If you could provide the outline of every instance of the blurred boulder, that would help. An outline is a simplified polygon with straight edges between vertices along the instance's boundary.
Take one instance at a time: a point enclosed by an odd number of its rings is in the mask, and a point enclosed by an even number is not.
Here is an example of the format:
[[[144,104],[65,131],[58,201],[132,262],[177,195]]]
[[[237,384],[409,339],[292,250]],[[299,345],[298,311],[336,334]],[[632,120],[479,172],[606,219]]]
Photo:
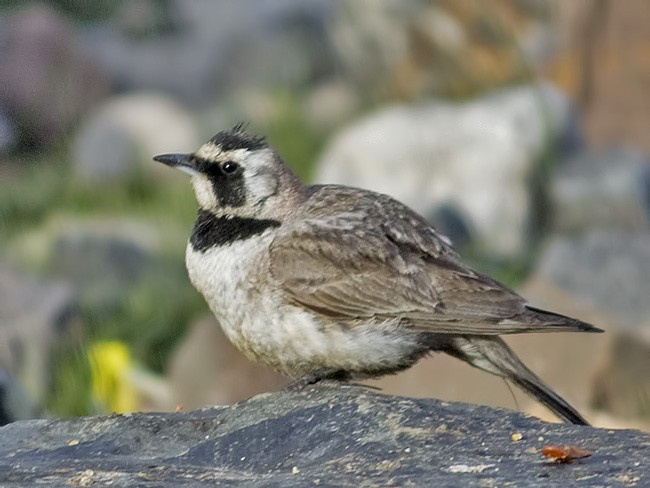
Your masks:
[[[553,206],[554,228],[564,232],[578,232],[593,228],[603,228],[620,231],[645,232],[650,231],[650,160],[640,152],[630,147],[613,147],[597,152],[582,153],[559,166],[554,173],[551,184],[551,202]]]
[[[85,118],[76,136],[73,148],[73,159],[75,172],[83,180],[94,183],[125,179],[143,173],[148,174],[167,175],[171,173],[151,162],[152,156],[167,152],[175,152],[190,151],[196,148],[198,141],[197,131],[191,115],[180,106],[165,96],[148,93],[112,97]]]
[[[12,257],[26,266],[38,269],[42,274],[70,283],[78,295],[79,302],[89,310],[99,313],[122,304],[132,290],[156,267],[160,242],[157,230],[147,223],[139,220],[114,218],[94,219],[54,216],[42,226],[12,243],[11,252]]]
[[[49,274],[69,281],[77,291],[84,306],[89,309],[96,311],[114,308],[127,298],[130,292],[156,263],[155,246],[156,233],[154,229],[142,222],[123,220],[90,221],[76,220],[59,221],[51,237],[51,246],[46,267]]]
[[[219,324],[213,316],[206,316],[193,323],[189,328],[185,338],[177,347],[170,362],[167,374],[171,384],[173,398],[177,404],[182,405],[184,409],[191,409],[214,405],[222,405],[231,404],[251,397],[256,394],[277,389],[289,383],[290,379],[279,374],[266,367],[252,363],[235,348],[224,334]]]
[[[494,256],[511,257],[524,253],[532,239],[531,229],[538,229],[541,203],[536,198],[530,184],[540,170],[540,161],[553,146],[567,151],[566,141],[577,141],[577,129],[572,108],[564,95],[549,85],[541,84],[506,89],[462,104],[433,100],[415,105],[400,105],[384,109],[342,130],[327,147],[317,169],[317,181],[321,183],[336,183],[362,187],[389,194],[410,206],[424,216],[437,215],[441,206],[445,206],[466,234],[474,236],[479,248]]]
[[[73,330],[76,305],[76,298],[70,286],[62,281],[40,280],[30,277],[12,268],[3,265],[0,269],[0,409],[4,422],[33,417],[42,414],[42,407],[48,394],[53,370],[53,354],[63,341]]]
[[[9,12],[0,22],[2,33],[2,48],[0,56],[0,105],[17,127],[17,136],[25,146],[46,146],[58,141],[62,134],[91,106],[107,94],[110,87],[107,79],[94,58],[87,53],[81,39],[76,33],[74,27],[64,16],[45,4],[36,2]]]
[[[360,99],[354,91],[352,87],[339,80],[321,83],[308,93],[303,104],[303,118],[310,123],[312,127],[318,131],[323,132],[332,130],[351,117],[358,110],[360,103]]]
[[[0,365],[0,426],[6,425],[15,421],[39,417],[43,415],[43,411],[42,406],[37,404],[34,398],[30,397],[14,375],[10,373]]]
[[[344,0],[336,3],[337,7],[330,29],[330,37],[337,54],[337,73],[349,82],[355,85],[360,96],[372,99],[412,99],[431,95],[465,97],[515,81],[529,80],[531,69],[552,52],[554,41],[549,5],[545,2],[530,2],[490,0],[475,2],[470,0],[440,1],[420,0],[408,1],[360,2],[353,0]]]
[[[83,124],[75,141],[73,158],[75,172],[84,181],[98,184],[126,179],[136,176],[139,169],[139,161],[141,157],[132,135],[127,128],[119,125],[107,118],[97,117]]]
[[[630,329],[637,328],[646,324],[650,315],[650,237],[648,233],[633,235],[598,230],[573,237],[555,236],[545,247],[540,257],[536,272],[571,296],[601,310],[616,319],[617,323]]]
[[[169,93],[194,106],[200,106],[216,96],[225,99],[247,82],[264,87],[302,87],[332,70],[331,51],[326,41],[325,21],[333,7],[333,3],[323,0],[304,2],[297,0],[255,0],[251,2],[224,2],[171,0],[167,2],[123,2],[122,9],[108,22],[87,27],[83,35],[89,49],[119,87],[124,90],[153,89]]]
[[[14,149],[17,143],[17,132],[16,123],[5,108],[0,107],[0,154],[9,152]]]
[[[558,84],[581,106],[585,139],[590,147],[601,147],[616,141],[626,141],[650,155],[650,99],[646,81],[650,75],[649,53],[650,47],[650,11],[646,0],[629,0],[625,1],[603,0],[573,2],[562,0],[533,0],[537,3],[545,3],[552,13],[553,35],[557,55],[549,57],[541,72],[544,77]]]
[[[594,384],[591,401],[594,407],[622,418],[640,418],[650,422],[650,320],[647,320],[645,330],[631,331],[617,334],[612,347],[607,357],[607,361],[598,372]]]

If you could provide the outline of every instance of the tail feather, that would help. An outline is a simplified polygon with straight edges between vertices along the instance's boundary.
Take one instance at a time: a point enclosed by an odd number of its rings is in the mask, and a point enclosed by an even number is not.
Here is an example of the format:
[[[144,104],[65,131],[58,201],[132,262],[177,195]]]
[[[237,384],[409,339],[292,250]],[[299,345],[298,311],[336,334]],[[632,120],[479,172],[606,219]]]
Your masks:
[[[539,401],[556,414],[558,417],[567,422],[578,425],[590,425],[579,412],[578,412],[560,396],[548,387],[531,372],[527,371],[532,374],[532,378],[525,378],[522,376],[511,376],[507,378]]]
[[[567,422],[579,425],[589,425],[587,421],[566,401],[542,382],[534,373],[525,366],[503,340],[496,336],[464,336],[455,338],[444,351],[453,356],[465,361],[478,368],[505,378],[511,381],[546,406],[560,418]]]
[[[553,312],[526,305],[526,312],[525,314],[526,318],[552,325],[558,325],[571,328],[576,331],[598,333],[604,332],[603,330],[585,322]]]

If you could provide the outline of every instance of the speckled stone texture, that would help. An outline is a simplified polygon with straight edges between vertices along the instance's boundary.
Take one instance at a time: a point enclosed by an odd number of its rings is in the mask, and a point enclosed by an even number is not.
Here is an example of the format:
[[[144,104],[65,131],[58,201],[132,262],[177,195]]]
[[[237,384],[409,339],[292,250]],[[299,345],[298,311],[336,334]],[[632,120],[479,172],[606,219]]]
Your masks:
[[[635,431],[614,431],[562,424],[548,424],[512,411],[436,400],[392,397],[362,387],[317,385],[301,391],[282,391],[258,396],[230,407],[216,407],[184,413],[145,413],[69,419],[20,421],[0,429],[0,486],[104,486],[228,486],[432,486],[441,487],[544,486],[650,486],[650,435]],[[593,456],[567,464],[556,464],[545,459],[540,452],[543,446],[567,444],[589,450]]]

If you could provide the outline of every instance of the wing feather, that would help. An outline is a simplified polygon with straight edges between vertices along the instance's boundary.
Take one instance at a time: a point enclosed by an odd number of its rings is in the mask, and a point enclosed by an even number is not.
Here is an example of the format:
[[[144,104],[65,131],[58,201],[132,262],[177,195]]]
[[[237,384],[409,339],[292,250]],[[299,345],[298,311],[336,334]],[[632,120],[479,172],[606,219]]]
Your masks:
[[[447,334],[501,334],[537,330],[575,330],[575,325],[561,321],[531,320],[523,298],[491,279],[463,265],[447,240],[436,232],[426,221],[402,204],[384,195],[336,186],[322,186],[306,203],[295,216],[282,226],[270,249],[271,271],[289,301],[324,316],[346,323],[398,320],[402,326],[427,332]]]

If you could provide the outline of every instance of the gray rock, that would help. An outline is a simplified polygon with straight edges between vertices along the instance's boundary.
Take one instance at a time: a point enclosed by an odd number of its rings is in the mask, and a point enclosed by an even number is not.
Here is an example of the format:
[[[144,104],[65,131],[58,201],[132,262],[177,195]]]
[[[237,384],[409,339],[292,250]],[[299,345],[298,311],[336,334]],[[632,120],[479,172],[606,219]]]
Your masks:
[[[607,361],[595,376],[591,403],[596,408],[621,418],[633,418],[650,420],[650,322],[645,330],[615,334],[613,346],[607,356]]]
[[[139,156],[135,141],[127,129],[105,118],[93,118],[83,125],[75,140],[73,160],[75,165],[74,169],[76,174],[80,176],[82,180],[98,184],[123,180],[137,173]]]
[[[0,409],[5,420],[32,418],[38,415],[49,391],[51,381],[53,353],[64,341],[71,331],[76,303],[71,287],[64,282],[44,281],[29,277],[12,268],[2,267],[0,271],[0,378]]]
[[[341,125],[342,122],[350,119],[353,114],[358,110],[360,101],[357,93],[348,85],[339,80],[322,83],[312,89],[307,95],[304,101],[302,109],[302,116],[313,128],[322,133],[332,130]]]
[[[568,425],[550,424],[509,411],[464,404],[450,404],[431,399],[414,399],[386,396],[356,387],[329,387],[321,385],[298,392],[280,392],[258,396],[234,406],[201,410],[187,413],[146,414],[16,422],[0,430],[0,481],[4,486],[23,485],[110,484],[117,487],[151,485],[160,486],[199,485],[242,486],[435,486],[440,487],[531,486],[569,486],[588,480],[589,486],[617,486],[621,484],[643,484],[649,477],[650,435],[630,430],[612,431]],[[567,444],[589,450],[593,456],[561,466],[545,459],[539,452],[544,446]]]
[[[101,314],[121,304],[157,263],[159,239],[157,231],[146,223],[127,219],[109,219],[97,220],[54,217],[40,230],[16,243],[14,253],[21,261],[39,267],[45,275],[64,281],[72,286],[81,305],[94,313]]]
[[[36,402],[25,390],[24,386],[20,384],[17,378],[7,371],[0,367],[0,426],[8,424],[17,420],[37,418],[43,415],[43,409]]]
[[[168,2],[150,2],[153,9],[168,10],[156,16],[143,10],[152,10],[140,2],[134,7],[131,2],[123,2],[123,12],[109,22],[87,28],[84,33],[86,44],[98,61],[123,90],[152,89],[173,94],[177,98],[197,106],[213,100],[215,96],[226,99],[245,82],[251,81],[261,86],[300,87],[318,77],[329,65],[324,23],[332,6],[331,2],[321,0],[304,3],[299,0],[254,0],[247,2],[214,2],[209,0],[187,1],[172,0]],[[140,30],[143,35],[133,35],[133,17],[144,17]],[[161,24],[156,25],[156,18],[163,19]]]
[[[17,138],[15,123],[9,115],[8,111],[4,107],[0,107],[0,154],[9,152],[16,146]]]
[[[149,251],[134,240],[116,232],[107,234],[95,229],[82,227],[75,229],[69,228],[69,232],[63,233],[56,239],[52,252],[50,272],[56,276],[63,277],[71,281],[80,294],[85,306],[92,309],[102,309],[113,306],[128,296],[128,291],[133,288],[153,264],[155,259]]]
[[[513,81],[531,78],[524,72],[548,56],[555,43],[548,3],[538,3],[537,8],[524,7],[521,2],[468,2],[458,9],[454,3],[434,2],[425,0],[369,2],[358,2],[354,0],[340,0],[331,23],[330,34],[337,56],[337,74],[356,86],[360,97],[367,99],[412,99],[424,96],[465,96]],[[507,27],[502,21],[508,17]]]
[[[109,87],[106,77],[93,58],[89,56],[71,24],[55,10],[42,3],[34,3],[5,14],[0,22],[2,33],[2,60],[0,64],[0,103],[8,112],[17,128],[17,136],[23,144],[40,146],[58,142],[62,134],[92,105],[108,93]]]
[[[149,93],[138,93],[129,95],[112,97],[91,113],[87,117],[76,136],[73,148],[73,160],[75,173],[80,179],[95,184],[129,178],[138,175],[158,176],[171,174],[158,165],[152,164],[151,157],[156,154],[193,150],[199,144],[196,128],[192,118],[186,110],[165,96]]]
[[[324,183],[337,183],[363,187],[392,195],[426,216],[436,215],[441,206],[451,208],[456,220],[462,219],[463,234],[473,235],[480,248],[491,254],[508,258],[523,253],[532,239],[530,229],[535,228],[540,204],[533,195],[530,182],[539,170],[540,160],[548,149],[548,142],[565,139],[576,130],[571,108],[565,96],[548,84],[507,89],[483,98],[458,104],[436,100],[412,106],[396,106],[382,110],[344,129],[332,141],[318,164],[317,181]]]
[[[650,231],[650,160],[640,152],[630,147],[612,147],[598,152],[581,154],[558,167],[553,176],[551,187],[551,201],[553,205],[554,225],[558,230],[565,232],[578,232],[593,228],[603,228],[622,231],[643,232]]]
[[[647,325],[650,312],[650,234],[629,235],[606,231],[593,231],[587,234],[574,237],[554,237],[547,245],[540,258],[536,272],[540,274],[547,280],[577,299],[608,314],[620,325],[635,328]]]

